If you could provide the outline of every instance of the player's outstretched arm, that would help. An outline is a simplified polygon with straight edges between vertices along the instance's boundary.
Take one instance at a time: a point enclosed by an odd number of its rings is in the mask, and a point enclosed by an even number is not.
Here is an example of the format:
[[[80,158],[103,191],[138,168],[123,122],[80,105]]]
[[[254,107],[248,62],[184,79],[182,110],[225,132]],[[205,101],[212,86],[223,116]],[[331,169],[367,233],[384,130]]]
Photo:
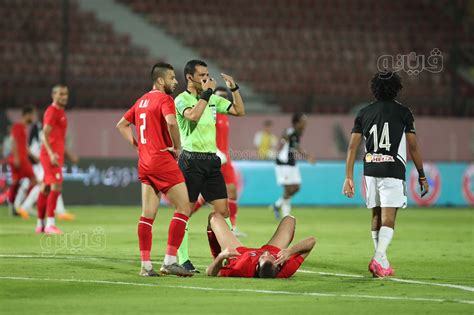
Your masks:
[[[241,254],[235,250],[237,249],[227,248],[221,252],[208,267],[207,266],[206,272],[208,276],[214,276],[212,277],[218,276],[219,272],[222,267],[224,261],[229,258],[238,256]]]
[[[216,87],[216,81],[212,78],[206,81],[202,81],[203,92],[201,93],[200,98],[197,104],[193,107],[186,108],[183,113],[183,116],[187,119],[195,122],[199,121],[204,111],[207,106],[208,102],[214,91]]]
[[[129,121],[127,121],[123,116],[117,124],[116,127],[120,133],[123,138],[131,145],[136,148],[138,148],[138,144],[135,138],[134,139],[133,133],[131,127],[130,128],[131,124]]]
[[[429,190],[429,186],[423,169],[423,163],[420,150],[417,142],[416,133],[406,132],[406,139],[408,144],[408,148],[413,161],[418,171],[419,175],[419,183],[422,197],[427,194]]]
[[[311,237],[304,239],[287,249],[282,249],[277,255],[278,257],[274,264],[282,264],[286,262],[292,255],[297,254],[298,254],[305,258],[308,256],[314,247],[316,243],[316,239],[314,237]]]
[[[357,151],[362,139],[362,133],[352,133],[350,141],[348,148],[346,162],[346,176],[343,187],[343,194],[350,198],[354,197],[355,191],[355,187],[353,179],[353,172]]]
[[[227,74],[221,73],[221,75],[225,82],[227,87],[231,90],[233,98],[233,101],[234,105],[230,108],[229,112],[231,115],[238,116],[244,116],[245,114],[245,107],[238,86],[233,78]]]

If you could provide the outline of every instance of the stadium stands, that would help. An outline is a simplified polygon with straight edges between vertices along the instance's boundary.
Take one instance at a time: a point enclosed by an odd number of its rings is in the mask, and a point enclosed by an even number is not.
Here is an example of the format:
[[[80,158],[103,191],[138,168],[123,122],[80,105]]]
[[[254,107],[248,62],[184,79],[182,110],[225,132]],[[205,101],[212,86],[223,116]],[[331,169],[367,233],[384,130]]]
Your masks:
[[[462,42],[468,42],[467,36],[453,24],[450,15],[440,13],[440,8],[429,1],[309,0],[263,0],[209,1],[204,8],[196,8],[196,1],[186,0],[179,1],[117,0],[188,45],[198,50],[205,59],[211,60],[240,80],[250,83],[256,91],[268,96],[268,103],[276,104],[288,112],[298,110],[322,113],[347,113],[354,106],[371,98],[368,81],[377,68],[377,58],[383,55],[407,54],[412,51],[428,56],[433,48],[439,48],[443,55],[444,68],[441,73],[434,74],[423,72],[416,76],[400,71],[405,83],[402,99],[413,106],[417,114],[432,115],[452,115],[457,107],[451,106],[453,77],[457,76],[450,68],[450,53],[454,36],[459,36]],[[128,36],[115,33],[110,25],[99,21],[92,12],[79,10],[77,0],[70,0],[67,82],[72,86],[70,105],[75,106],[97,108],[126,107],[148,87],[147,73],[152,60],[146,50],[132,45]],[[0,40],[2,72],[1,77],[0,103],[10,107],[27,103],[42,105],[49,102],[49,88],[61,78],[62,35],[64,30],[61,0],[42,0],[39,6],[36,0],[5,0],[0,2],[1,23]],[[459,103],[474,98],[472,86],[457,77]],[[468,110],[463,113],[473,115],[473,110]]]
[[[61,1],[53,0],[7,0],[0,2],[1,26],[0,46],[2,70],[0,76],[2,87],[0,94],[0,103],[10,106],[20,106],[24,104],[35,104],[41,106],[50,103],[50,87],[60,81],[61,63],[61,49],[63,26]],[[115,34],[109,25],[99,22],[91,12],[79,11],[75,1],[70,1],[69,18],[69,45],[67,81],[72,87],[70,104],[82,107],[125,107],[130,105],[140,93],[149,87],[147,76],[151,62],[143,48],[131,46],[129,37]]]
[[[358,1],[298,0],[294,1],[278,0],[259,0],[215,1],[207,2],[205,8],[197,8],[193,0],[184,0],[180,2],[136,0],[119,0],[180,39],[187,45],[197,48],[205,58],[212,59],[239,78],[251,82],[256,90],[269,95],[288,112],[298,109],[326,112],[346,112],[353,103],[369,99],[368,80],[375,71],[377,58],[382,55],[408,54],[412,51],[429,56],[431,49],[439,48],[443,54],[445,65],[449,59],[449,53],[456,31],[448,16],[441,17],[437,8],[420,1]],[[451,114],[451,108],[445,104],[449,101],[452,73],[446,68],[439,74],[422,73],[417,76],[401,73],[406,83],[403,96],[406,100],[416,99],[418,104],[430,105],[416,108],[419,113],[441,115]]]

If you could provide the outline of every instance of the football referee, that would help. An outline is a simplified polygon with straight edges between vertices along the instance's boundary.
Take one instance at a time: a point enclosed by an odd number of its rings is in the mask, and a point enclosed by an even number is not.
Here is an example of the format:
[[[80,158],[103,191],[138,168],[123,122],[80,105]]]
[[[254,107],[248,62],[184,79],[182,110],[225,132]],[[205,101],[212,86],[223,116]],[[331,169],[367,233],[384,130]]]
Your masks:
[[[183,172],[188,190],[189,198],[192,208],[200,195],[213,207],[213,211],[219,213],[225,217],[228,224],[230,225],[226,186],[221,170],[221,160],[216,154],[217,150],[216,143],[216,114],[219,113],[237,116],[243,116],[245,112],[244,104],[237,85],[232,77],[223,73],[221,75],[233,96],[233,103],[226,99],[213,94],[216,87],[216,81],[210,77],[206,62],[199,60],[191,60],[185,65],[184,74],[187,84],[187,90],[178,95],[175,99],[177,120],[180,131],[182,150],[178,162],[180,168]],[[188,249],[188,230],[187,228],[184,238],[178,252],[179,262],[186,269],[193,272],[199,272],[193,265],[189,258]]]

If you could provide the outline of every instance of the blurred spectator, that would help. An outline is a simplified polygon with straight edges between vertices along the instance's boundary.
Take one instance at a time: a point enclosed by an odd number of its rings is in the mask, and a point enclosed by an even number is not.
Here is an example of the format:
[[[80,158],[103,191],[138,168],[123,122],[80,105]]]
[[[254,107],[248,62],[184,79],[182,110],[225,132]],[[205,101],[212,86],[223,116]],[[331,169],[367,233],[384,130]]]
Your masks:
[[[255,134],[254,141],[254,145],[258,151],[258,158],[264,160],[274,159],[276,156],[276,148],[278,140],[278,137],[274,135],[271,131],[273,123],[271,120],[265,120],[263,130],[259,131]]]

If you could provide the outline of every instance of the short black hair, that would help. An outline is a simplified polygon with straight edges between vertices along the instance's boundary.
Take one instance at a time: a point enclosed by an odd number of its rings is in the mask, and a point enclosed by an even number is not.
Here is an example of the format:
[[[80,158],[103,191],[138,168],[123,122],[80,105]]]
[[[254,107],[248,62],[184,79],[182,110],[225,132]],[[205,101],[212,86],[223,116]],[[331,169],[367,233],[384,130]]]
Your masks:
[[[268,119],[264,121],[264,126],[272,126],[273,125],[273,121]]]
[[[295,125],[306,115],[302,112],[296,112],[298,113],[294,113],[292,117],[292,124]]]
[[[382,71],[376,73],[373,77],[371,81],[371,86],[372,92],[374,96],[377,100],[393,100],[398,94],[403,87],[400,76],[396,73],[389,71]]]
[[[163,62],[159,62],[155,64],[154,64],[151,71],[151,76],[152,82],[155,82],[159,77],[163,78],[167,70],[174,70],[174,69],[170,64]]]
[[[259,266],[258,272],[257,274],[258,278],[276,278],[277,275],[279,271],[277,267],[273,265],[273,263],[269,261],[265,261],[261,266]]]
[[[23,116],[33,113],[35,110],[35,108],[31,106],[25,106],[27,107],[23,107],[22,110],[22,116]]]
[[[204,61],[196,59],[194,59],[187,62],[184,68],[184,76],[187,81],[186,74],[194,75],[194,74],[196,71],[196,66],[200,66],[207,67],[207,65]]]

